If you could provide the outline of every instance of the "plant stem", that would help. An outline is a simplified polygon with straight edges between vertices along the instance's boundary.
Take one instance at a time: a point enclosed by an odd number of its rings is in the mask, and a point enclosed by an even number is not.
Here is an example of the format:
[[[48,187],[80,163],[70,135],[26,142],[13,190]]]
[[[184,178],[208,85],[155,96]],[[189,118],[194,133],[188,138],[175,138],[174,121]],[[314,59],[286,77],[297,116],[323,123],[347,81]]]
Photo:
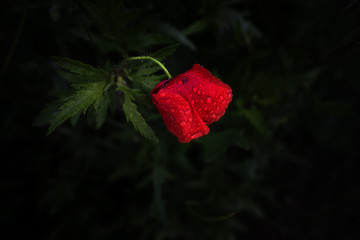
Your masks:
[[[163,70],[167,76],[169,80],[170,79],[172,78],[172,77],[168,70],[165,67],[160,61],[152,57],[148,56],[137,56],[135,57],[130,57],[125,59],[124,61],[142,60],[150,60],[154,62],[160,66]]]

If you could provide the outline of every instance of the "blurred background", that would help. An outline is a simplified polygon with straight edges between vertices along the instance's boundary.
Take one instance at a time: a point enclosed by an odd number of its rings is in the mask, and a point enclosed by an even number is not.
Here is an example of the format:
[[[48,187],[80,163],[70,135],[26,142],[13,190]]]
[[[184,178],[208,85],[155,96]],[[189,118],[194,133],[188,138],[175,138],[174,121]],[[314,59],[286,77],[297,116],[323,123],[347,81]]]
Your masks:
[[[360,2],[356,0],[275,0],[271,1],[249,0],[196,0],[54,1],[19,1],[2,2],[0,13],[0,82],[0,146],[2,154],[0,162],[0,228],[2,239],[202,239],[353,239],[359,231],[359,146],[356,141],[359,137],[360,75]],[[85,115],[74,125],[68,120],[47,137],[47,125],[37,121],[40,111],[69,89],[67,82],[59,75],[59,67],[51,61],[51,56],[69,57],[99,67],[118,64],[126,56],[146,55],[173,44],[179,44],[178,49],[163,62],[173,76],[185,72],[195,63],[200,63],[233,89],[234,97],[225,115],[210,127],[209,135],[183,145],[169,133],[154,105],[138,103],[139,109],[160,140],[158,144],[153,144],[137,133],[121,111],[121,94],[117,106],[109,112],[102,127],[97,130]],[[150,100],[150,92],[143,93]]]

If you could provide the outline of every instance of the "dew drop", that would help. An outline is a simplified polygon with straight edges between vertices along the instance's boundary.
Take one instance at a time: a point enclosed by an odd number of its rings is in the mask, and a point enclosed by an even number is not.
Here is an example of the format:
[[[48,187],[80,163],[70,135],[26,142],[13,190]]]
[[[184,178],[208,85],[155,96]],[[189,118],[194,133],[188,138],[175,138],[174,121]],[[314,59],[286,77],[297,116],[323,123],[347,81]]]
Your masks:
[[[165,97],[165,93],[160,93],[160,97]]]
[[[222,101],[224,99],[223,96],[220,96],[220,100]]]
[[[197,90],[197,94],[200,94],[201,92],[201,90]]]
[[[187,120],[190,122],[194,121],[193,120],[191,117]]]
[[[181,126],[185,126],[187,124],[185,122],[181,122],[180,124]]]
[[[216,118],[216,116],[214,113],[212,114],[211,115],[212,118]]]
[[[191,100],[191,103],[194,104],[196,102],[193,100]]]
[[[197,88],[195,87],[192,89],[195,94],[197,92]]]
[[[210,103],[212,99],[211,97],[206,97],[206,100],[204,100],[208,103]]]
[[[218,106],[217,105],[216,110],[219,110],[220,107]]]
[[[173,113],[176,111],[173,109],[169,110]]]
[[[231,98],[232,97],[232,93],[229,92],[227,95],[228,98]]]
[[[189,115],[191,112],[191,110],[188,110],[184,112],[186,113],[184,114]]]
[[[206,107],[203,109],[206,111],[209,109]]]

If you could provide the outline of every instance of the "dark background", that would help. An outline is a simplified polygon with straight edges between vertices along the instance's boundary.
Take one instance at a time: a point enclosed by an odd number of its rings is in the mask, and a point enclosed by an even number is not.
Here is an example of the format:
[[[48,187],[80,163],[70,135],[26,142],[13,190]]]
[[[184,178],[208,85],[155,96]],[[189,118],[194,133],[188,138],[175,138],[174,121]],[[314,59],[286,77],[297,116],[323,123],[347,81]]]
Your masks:
[[[0,229],[2,239],[281,239],[355,239],[359,231],[359,213],[360,191],[358,183],[359,149],[360,66],[360,2],[356,0],[329,0],[305,1],[295,0],[183,1],[152,0],[120,1],[9,1],[1,4],[0,17],[0,62],[1,66],[0,103],[1,118],[0,143],[1,152],[0,169]],[[180,48],[164,62],[173,76],[187,70],[195,63],[200,63],[232,87],[234,96],[225,116],[211,126],[209,135],[187,144],[180,144],[166,129],[154,106],[139,108],[161,141],[154,145],[138,134],[126,120],[121,110],[121,104],[108,116],[102,128],[95,130],[84,116],[73,127],[68,120],[50,135],[46,136],[47,125],[41,126],[35,121],[40,111],[57,98],[60,91],[66,91],[69,85],[58,75],[59,67],[51,61],[51,56],[69,57],[95,66],[104,67],[107,60],[116,65],[125,57],[148,54],[175,43],[180,43]],[[192,31],[183,31],[196,22]]]

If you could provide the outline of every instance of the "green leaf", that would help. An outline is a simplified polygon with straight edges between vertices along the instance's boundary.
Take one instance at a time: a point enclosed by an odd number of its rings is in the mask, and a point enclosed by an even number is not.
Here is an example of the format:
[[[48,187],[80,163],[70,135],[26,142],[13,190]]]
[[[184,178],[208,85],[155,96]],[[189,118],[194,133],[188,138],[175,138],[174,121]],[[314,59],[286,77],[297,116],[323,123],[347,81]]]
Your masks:
[[[128,87],[122,86],[117,86],[116,90],[118,91],[122,91],[124,94],[128,94],[128,97],[131,99],[129,100],[141,99],[143,95],[142,94],[140,90],[141,89],[126,88]]]
[[[167,79],[167,77],[164,73],[163,75],[154,75],[138,79],[142,87],[145,89],[149,90],[149,91],[155,88],[156,85],[161,81]]]
[[[44,108],[37,116],[33,123],[34,126],[42,126],[49,123],[49,122],[53,115],[62,104],[62,101],[58,100],[53,102]]]
[[[158,139],[153,131],[142,116],[140,112],[138,112],[137,107],[132,101],[133,97],[130,93],[130,91],[123,91],[124,95],[125,95],[123,107],[123,110],[126,116],[127,121],[132,123],[136,131],[140,133],[141,135],[154,142],[158,142]]]
[[[54,115],[50,121],[50,126],[48,130],[47,135],[51,134],[55,129],[57,127],[65,121],[73,117],[80,112],[85,113],[89,106],[95,102],[98,99],[102,97],[104,87],[106,83],[104,82],[97,83],[89,83],[83,86],[83,88],[71,96],[66,99],[64,103]]]
[[[153,65],[155,66],[147,67],[143,67],[139,69],[136,73],[136,75],[141,76],[146,76],[151,75],[161,70],[161,68],[157,65]]]
[[[99,129],[105,121],[108,108],[108,107],[110,103],[110,97],[108,93],[105,93],[103,96],[95,101],[94,106],[96,112],[95,123],[96,129]]]
[[[76,78],[67,77],[66,80],[67,80],[72,84],[76,85],[78,84],[80,85],[88,83],[95,82],[104,81],[107,77],[108,79],[108,75],[103,69],[99,68],[95,68],[92,66],[79,61],[63,57],[52,57],[53,60],[63,68],[74,74],[78,74]]]

